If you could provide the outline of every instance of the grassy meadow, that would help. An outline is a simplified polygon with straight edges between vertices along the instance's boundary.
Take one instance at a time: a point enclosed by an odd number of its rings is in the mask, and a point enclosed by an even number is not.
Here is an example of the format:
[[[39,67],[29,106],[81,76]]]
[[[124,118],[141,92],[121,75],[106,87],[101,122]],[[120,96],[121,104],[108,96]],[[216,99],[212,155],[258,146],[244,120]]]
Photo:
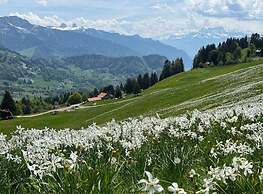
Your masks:
[[[15,130],[17,126],[21,125],[26,128],[43,128],[47,126],[53,128],[70,128],[79,129],[82,127],[86,127],[93,123],[103,124],[112,120],[112,119],[121,120],[131,117],[146,116],[158,115],[163,118],[171,116],[175,116],[195,109],[204,110],[239,101],[262,93],[263,89],[262,79],[263,73],[263,60],[257,60],[249,63],[219,67],[214,67],[202,69],[197,69],[174,76],[159,83],[135,97],[129,97],[116,101],[113,100],[101,102],[96,105],[90,104],[83,109],[72,112],[61,112],[55,115],[51,114],[30,118],[19,118],[12,120],[0,121],[0,130],[7,134]]]

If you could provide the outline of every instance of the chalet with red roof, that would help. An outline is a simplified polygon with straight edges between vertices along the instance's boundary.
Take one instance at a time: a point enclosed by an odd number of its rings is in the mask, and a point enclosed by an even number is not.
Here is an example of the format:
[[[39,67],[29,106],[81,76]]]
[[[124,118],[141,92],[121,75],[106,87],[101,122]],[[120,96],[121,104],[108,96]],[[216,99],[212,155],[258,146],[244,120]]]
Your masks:
[[[98,96],[90,98],[88,98],[89,103],[90,102],[93,102],[100,101],[106,98],[108,95],[107,93],[101,92]]]

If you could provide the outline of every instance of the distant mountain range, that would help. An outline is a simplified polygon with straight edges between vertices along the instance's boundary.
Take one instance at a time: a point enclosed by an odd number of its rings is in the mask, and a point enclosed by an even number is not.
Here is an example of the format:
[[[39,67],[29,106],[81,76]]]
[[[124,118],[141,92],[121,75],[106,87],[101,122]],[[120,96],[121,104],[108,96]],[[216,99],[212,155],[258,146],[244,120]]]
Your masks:
[[[193,58],[196,53],[197,55],[197,51],[203,46],[214,43],[217,44],[226,40],[227,38],[232,37],[243,37],[247,34],[240,32],[227,32],[224,28],[220,27],[216,27],[218,28],[204,28],[197,32],[190,33],[182,36],[171,36],[168,38],[164,40],[161,41],[164,43],[173,46],[177,45],[177,48],[179,48],[185,51],[189,56]]]
[[[155,71],[160,72],[166,59],[168,58],[157,55],[152,55],[140,57],[135,56],[127,57],[109,57],[98,55],[86,55],[63,58],[41,59],[34,59],[27,57],[5,48],[0,48],[0,91],[11,90],[16,96],[35,95],[44,96],[60,92],[83,89],[87,90],[87,89],[91,90],[96,87],[99,88],[112,84],[118,84],[129,77],[134,77],[142,73]]]
[[[0,17],[0,44],[7,48],[29,57],[36,58],[68,57],[83,55],[102,55],[110,57],[142,56],[155,54],[165,56],[170,59],[173,59],[177,57],[182,57],[188,69],[192,64],[192,59],[183,51],[155,40],[143,38],[139,36],[128,36],[91,29],[84,29],[66,30],[56,29],[49,27],[45,27],[31,24],[28,21],[15,16],[10,16],[8,17]]]

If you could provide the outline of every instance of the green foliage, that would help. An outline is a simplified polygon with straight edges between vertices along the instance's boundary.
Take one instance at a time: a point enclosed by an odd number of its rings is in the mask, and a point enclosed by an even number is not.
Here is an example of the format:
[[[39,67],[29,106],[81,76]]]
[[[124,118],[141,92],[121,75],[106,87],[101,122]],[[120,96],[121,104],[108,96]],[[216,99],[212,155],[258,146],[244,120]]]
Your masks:
[[[179,73],[184,72],[184,64],[182,58],[178,58],[174,61],[170,61],[168,60],[166,61],[160,76],[160,81],[169,77],[175,75]]]
[[[13,99],[9,91],[5,91],[5,93],[2,101],[0,107],[3,110],[9,111],[14,115],[16,115],[18,112],[15,101]]]
[[[122,98],[122,92],[120,86],[117,86],[115,90],[115,92],[114,97],[119,99]]]
[[[101,92],[104,92],[108,94],[109,95],[114,96],[115,92],[115,89],[113,85],[110,85],[101,89]]]
[[[22,110],[23,114],[31,114],[32,111],[31,104],[30,100],[27,98],[23,97],[21,103],[22,101]]]
[[[68,102],[68,104],[72,105],[81,103],[82,101],[82,97],[80,93],[77,92],[73,94],[69,97]]]
[[[245,62],[247,62],[249,58],[257,56],[263,56],[263,37],[262,37],[258,34],[252,34],[250,41],[249,40],[247,36],[243,38],[237,39],[239,38],[230,38],[225,41],[226,42],[220,43],[217,47],[213,44],[205,46],[207,47],[202,47],[198,52],[194,59],[193,66],[193,68],[201,68],[209,66],[218,66],[234,64]],[[246,50],[246,53],[241,51]]]
[[[142,89],[144,89],[144,90],[150,87],[151,83],[150,77],[148,73],[144,74],[142,82]]]
[[[157,73],[155,72],[151,74],[150,81],[150,85],[152,86],[156,84],[156,82],[157,84],[159,80],[158,79]]]
[[[165,57],[154,55],[143,57],[110,57],[94,55],[90,55],[66,58],[42,59],[30,59],[8,49],[0,48],[0,91],[9,90],[15,94],[14,98],[20,98],[23,96],[38,96],[47,97],[65,93],[67,91],[79,91],[82,87],[90,90],[94,88],[101,88],[108,85],[115,85],[126,80],[127,77],[134,77],[141,73],[152,71],[158,72],[161,70],[163,63],[166,59]]]
[[[141,89],[139,84],[137,80],[133,78],[128,78],[126,81],[124,88],[124,89],[127,94],[133,94],[131,93],[136,94],[137,94],[141,92]]]

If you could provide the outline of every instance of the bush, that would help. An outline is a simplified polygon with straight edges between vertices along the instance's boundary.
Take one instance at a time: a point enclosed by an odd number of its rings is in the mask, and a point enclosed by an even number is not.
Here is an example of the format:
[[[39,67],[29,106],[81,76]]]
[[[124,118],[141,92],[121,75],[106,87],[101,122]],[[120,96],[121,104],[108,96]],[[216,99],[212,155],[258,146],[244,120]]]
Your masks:
[[[82,97],[80,93],[76,93],[72,94],[71,96],[69,96],[68,100],[68,104],[71,105],[78,104],[82,102]]]

